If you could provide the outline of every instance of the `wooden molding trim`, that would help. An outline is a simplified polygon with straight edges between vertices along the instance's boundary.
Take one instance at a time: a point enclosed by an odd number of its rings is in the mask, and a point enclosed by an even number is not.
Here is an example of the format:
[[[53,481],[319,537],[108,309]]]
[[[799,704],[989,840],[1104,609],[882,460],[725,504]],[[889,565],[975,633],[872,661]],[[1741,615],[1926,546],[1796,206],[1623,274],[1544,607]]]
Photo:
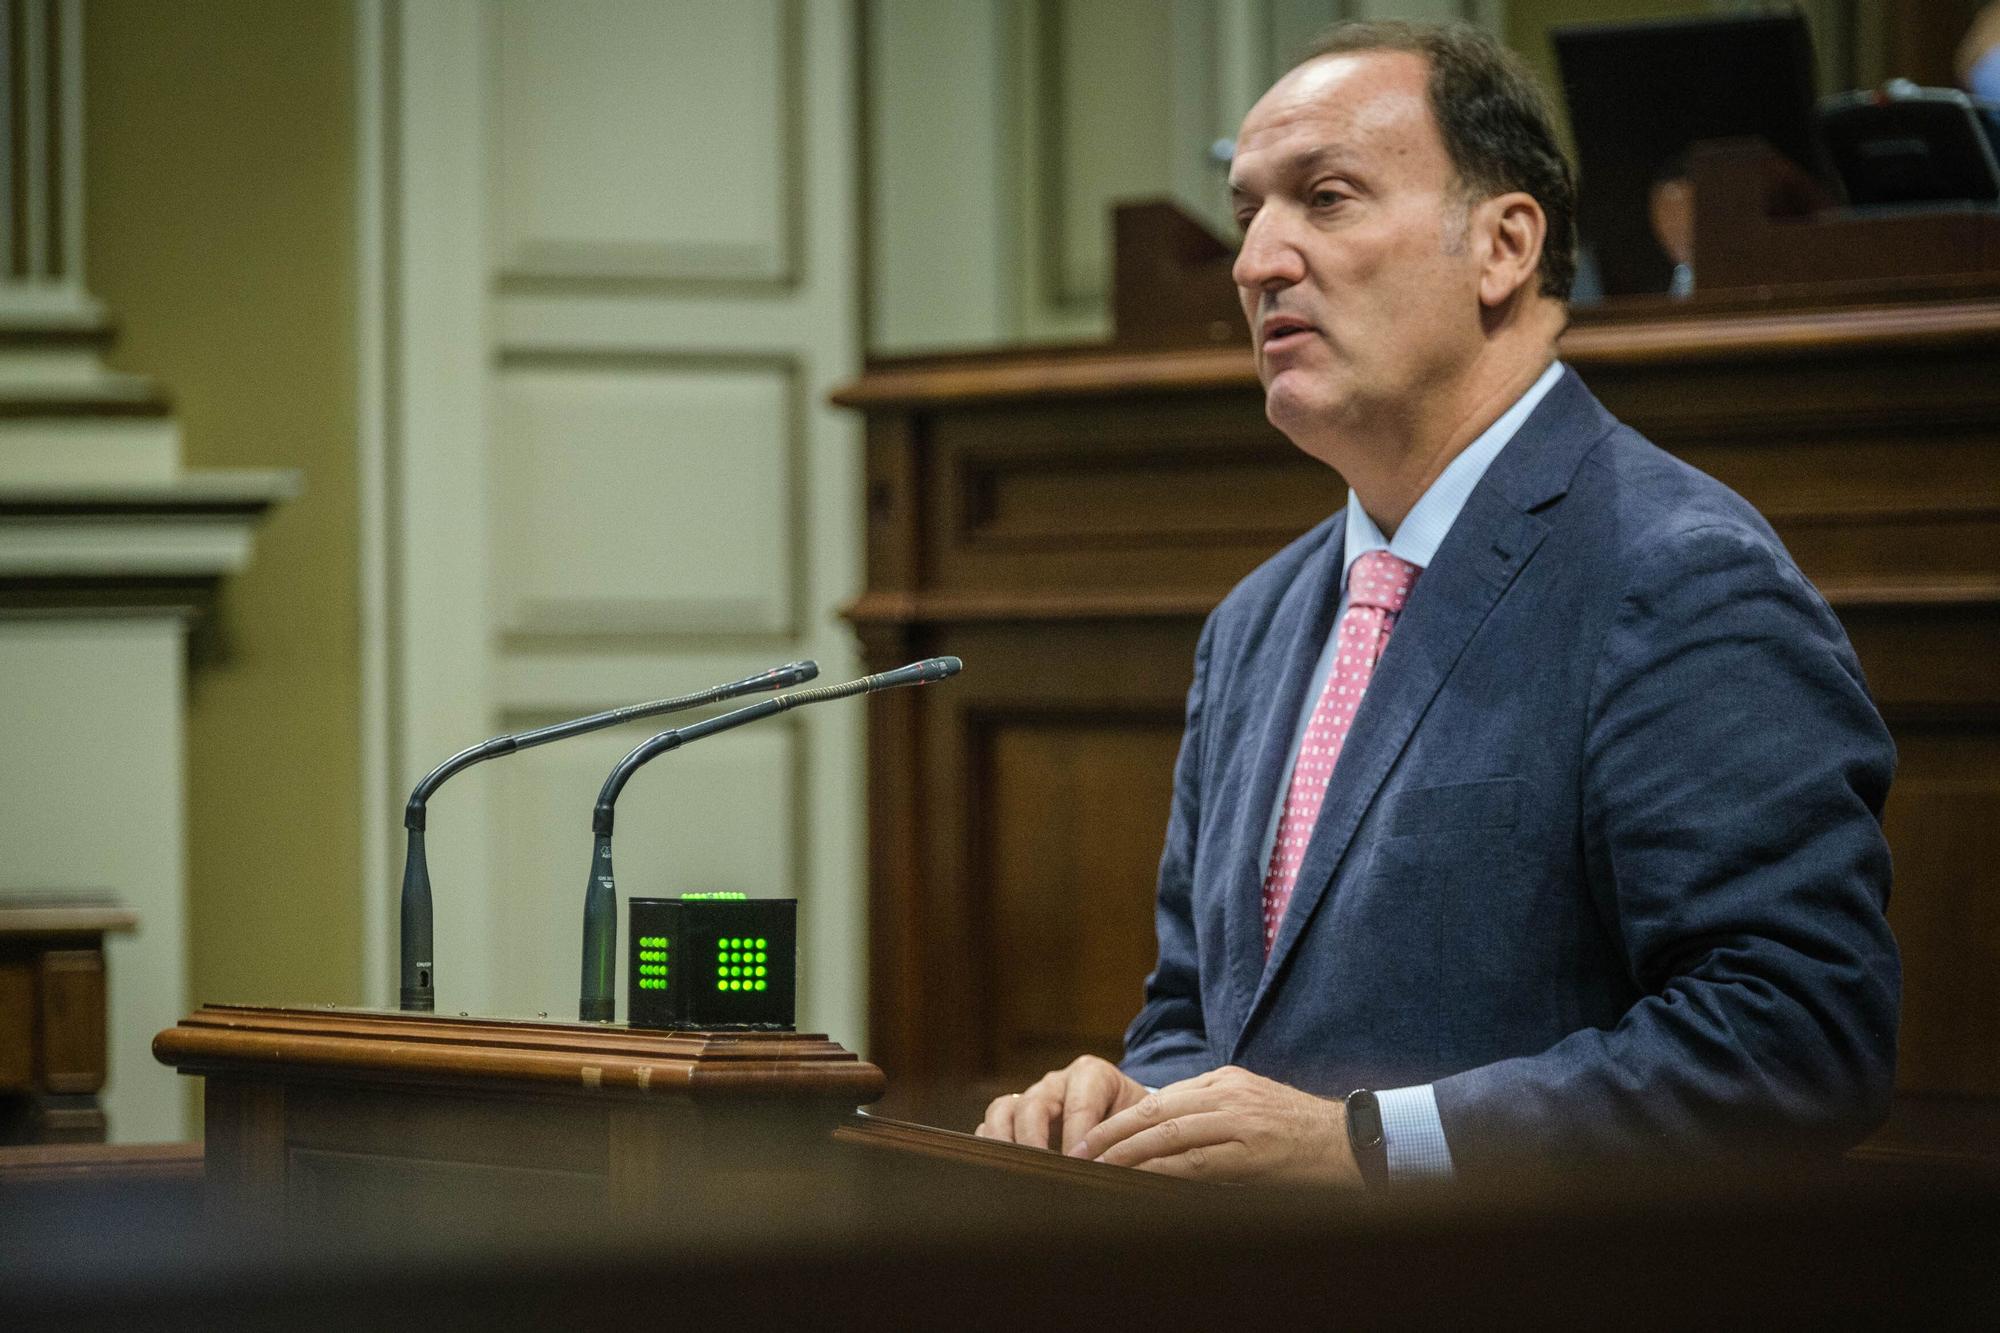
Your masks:
[[[1898,583],[1886,580],[1861,578],[1818,581],[1816,585],[1828,604],[1838,609],[1895,608],[1958,608],[2000,606],[2000,581],[1970,580],[1963,582]]]
[[[1586,314],[1561,338],[1560,355],[1586,374],[1594,366],[1633,366],[1773,359],[1840,353],[1919,351],[2000,343],[2000,300],[1982,300],[1754,313],[1681,311],[1643,319],[1600,319]],[[931,357],[879,361],[862,378],[831,395],[834,404],[863,409],[1044,397],[1118,396],[1258,387],[1253,354],[1247,346],[1167,352],[1155,350],[1105,353],[1094,348],[1045,349],[980,358]]]
[[[154,1057],[188,1074],[274,1077],[369,1076],[392,1082],[529,1087],[589,1096],[764,1099],[860,1105],[878,1099],[886,1086],[883,1072],[822,1035],[784,1032],[652,1032],[612,1026],[429,1016],[391,1011],[313,1010],[210,1005],[155,1037]]]
[[[994,623],[1046,621],[1200,619],[1206,617],[1228,590],[1220,587],[1212,595],[1182,591],[1085,594],[942,594],[878,591],[867,593],[842,607],[841,616],[858,629],[944,623]],[[2000,606],[2000,581],[1902,583],[1873,579],[1835,579],[1815,583],[1830,605],[1840,609],[1887,608],[1913,609]]]
[[[1860,307],[1849,309],[1784,311],[1760,314],[1730,313],[1699,314],[1629,323],[1579,321],[1561,339],[1562,355],[1578,366],[1708,362],[1843,352],[1918,350],[1990,344],[2000,340],[2000,300],[1977,300],[1951,303]]]
[[[107,932],[130,932],[136,928],[137,917],[134,912],[113,906],[97,905],[61,905],[53,903],[10,904],[6,898],[0,896],[0,931],[9,936],[58,936],[96,934]]]
[[[1099,594],[1059,594],[983,595],[870,592],[842,607],[841,615],[857,628],[932,623],[1106,620],[1200,619],[1206,617],[1229,589],[1220,587],[1210,594],[1179,591]]]
[[[0,1187],[54,1182],[79,1184],[98,1183],[125,1185],[154,1181],[168,1181],[199,1185],[204,1173],[204,1145],[198,1142],[136,1144],[49,1144],[0,1147]]]

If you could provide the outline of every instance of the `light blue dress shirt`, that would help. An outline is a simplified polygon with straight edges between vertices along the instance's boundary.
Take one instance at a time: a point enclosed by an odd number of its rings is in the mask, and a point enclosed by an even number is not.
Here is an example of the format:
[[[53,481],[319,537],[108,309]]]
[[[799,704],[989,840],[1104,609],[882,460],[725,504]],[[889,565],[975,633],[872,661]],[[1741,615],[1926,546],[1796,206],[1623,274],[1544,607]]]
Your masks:
[[[1347,504],[1342,592],[1333,628],[1324,646],[1297,720],[1290,754],[1296,755],[1336,657],[1339,623],[1347,607],[1347,574],[1361,554],[1380,548],[1420,568],[1428,567],[1471,493],[1494,460],[1563,374],[1562,362],[1554,362],[1509,409],[1452,460],[1406,515],[1393,539],[1385,538],[1350,490]],[[1378,1092],[1390,1176],[1400,1178],[1448,1178],[1454,1169],[1431,1086],[1426,1085]],[[1291,779],[1288,767],[1268,822],[1259,865],[1268,865]]]

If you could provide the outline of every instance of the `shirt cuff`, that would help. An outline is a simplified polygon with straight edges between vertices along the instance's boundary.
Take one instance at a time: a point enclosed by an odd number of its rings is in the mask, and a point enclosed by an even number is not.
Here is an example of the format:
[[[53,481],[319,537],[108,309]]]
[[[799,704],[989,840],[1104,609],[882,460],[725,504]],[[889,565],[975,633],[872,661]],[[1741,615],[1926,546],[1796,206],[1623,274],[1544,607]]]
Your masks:
[[[1974,62],[1969,72],[1968,83],[1970,92],[1975,96],[2000,102],[2000,44],[1988,50]]]
[[[1388,1177],[1393,1181],[1450,1179],[1455,1173],[1432,1086],[1426,1085],[1377,1092],[1376,1097],[1382,1118]]]

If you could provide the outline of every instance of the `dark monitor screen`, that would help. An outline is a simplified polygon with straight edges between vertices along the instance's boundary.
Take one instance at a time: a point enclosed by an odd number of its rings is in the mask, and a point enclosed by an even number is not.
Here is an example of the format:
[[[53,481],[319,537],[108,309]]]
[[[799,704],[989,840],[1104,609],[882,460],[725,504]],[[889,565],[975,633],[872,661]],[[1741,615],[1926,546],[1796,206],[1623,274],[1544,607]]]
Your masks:
[[[1559,28],[1552,33],[1577,153],[1579,176],[1578,227],[1607,295],[1667,291],[1674,265],[1655,233],[1650,207],[1654,182],[1684,173],[1686,149],[1703,139],[1759,135],[1814,177],[1834,188],[1816,127],[1814,66],[1810,37],[1803,17],[1793,12],[1772,15],[1679,19]]]

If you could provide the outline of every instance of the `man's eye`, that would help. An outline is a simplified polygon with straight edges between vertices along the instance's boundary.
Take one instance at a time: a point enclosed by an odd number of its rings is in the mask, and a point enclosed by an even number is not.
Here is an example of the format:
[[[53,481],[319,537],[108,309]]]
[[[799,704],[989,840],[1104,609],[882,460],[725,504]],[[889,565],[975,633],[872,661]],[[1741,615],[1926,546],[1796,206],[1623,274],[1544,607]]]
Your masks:
[[[1342,192],[1328,188],[1311,191],[1310,200],[1311,206],[1315,208],[1327,208],[1335,206],[1344,201],[1346,197]]]

